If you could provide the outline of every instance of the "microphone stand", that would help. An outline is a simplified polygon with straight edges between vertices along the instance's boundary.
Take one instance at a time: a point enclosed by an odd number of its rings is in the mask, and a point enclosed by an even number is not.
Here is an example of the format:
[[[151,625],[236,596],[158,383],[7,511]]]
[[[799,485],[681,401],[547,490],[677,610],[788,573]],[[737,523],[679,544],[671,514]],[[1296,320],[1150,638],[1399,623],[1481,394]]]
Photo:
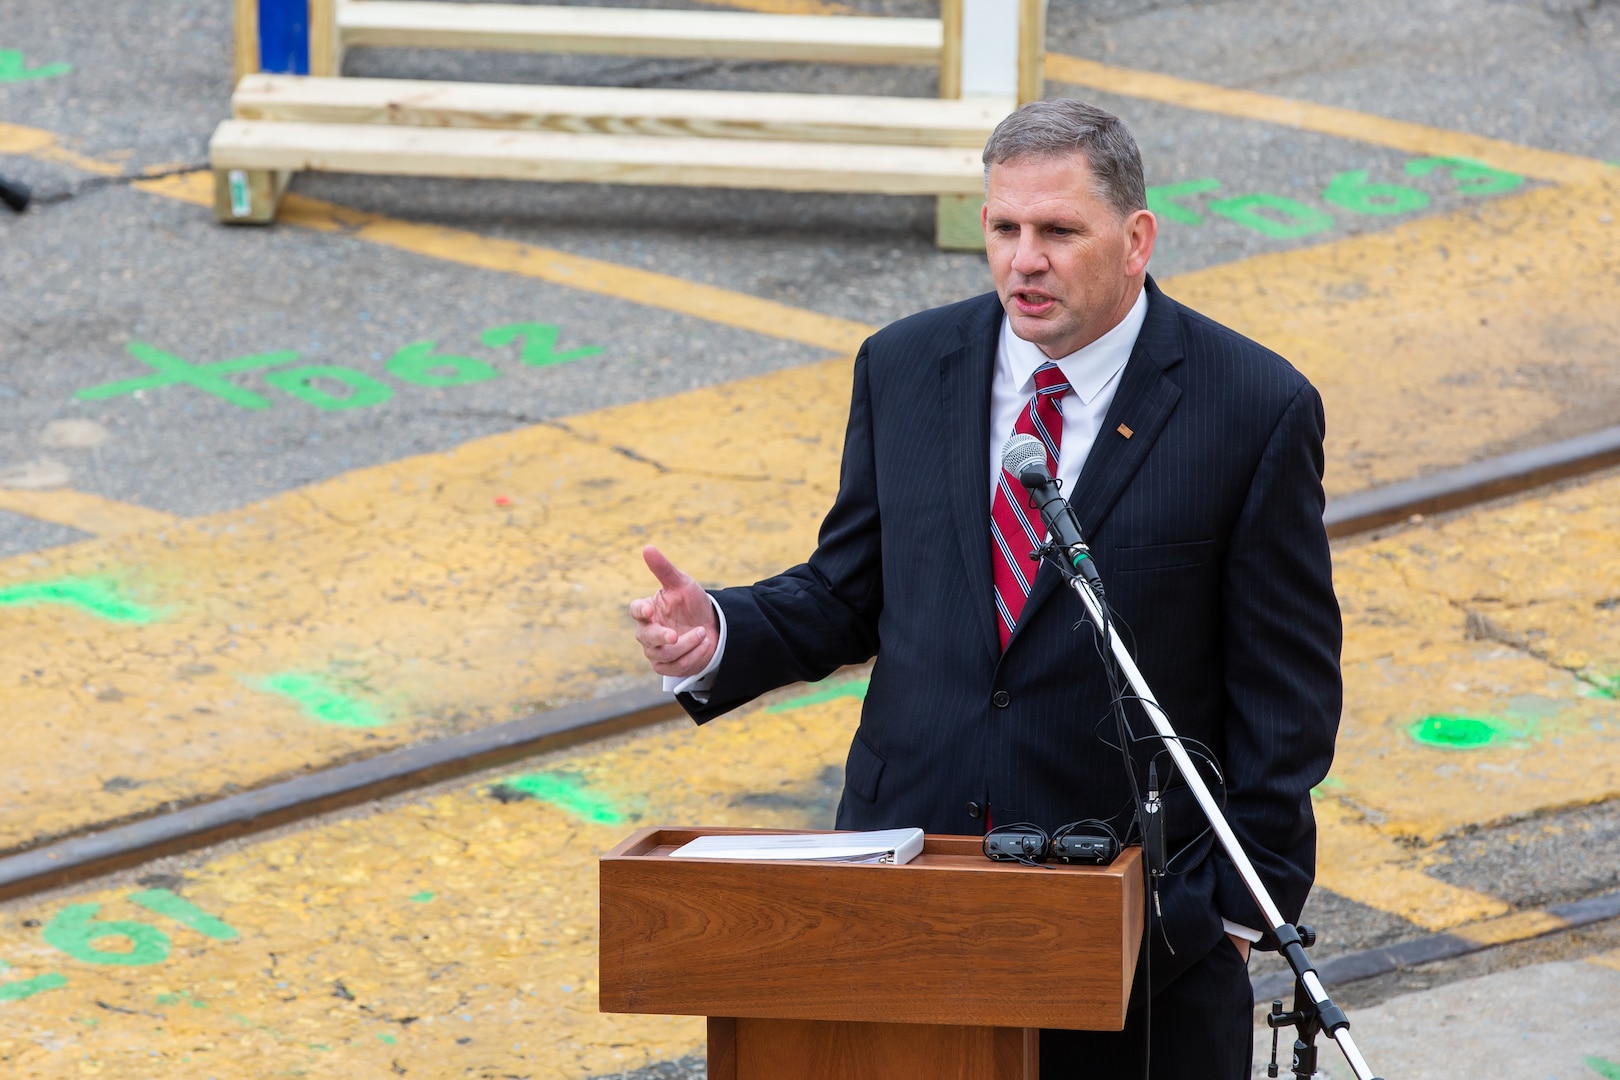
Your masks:
[[[1079,597],[1094,625],[1101,629],[1111,653],[1129,683],[1136,698],[1188,786],[1221,845],[1267,921],[1296,977],[1295,1009],[1284,1013],[1276,1000],[1266,1022],[1273,1030],[1273,1056],[1268,1075],[1277,1076],[1276,1055],[1277,1029],[1292,1025],[1298,1030],[1291,1072],[1300,1080],[1308,1080],[1316,1073],[1316,1034],[1324,1032],[1334,1039],[1358,1080],[1378,1080],[1352,1038],[1346,1013],[1332,1001],[1304,949],[1314,942],[1314,934],[1286,922],[1123,642],[1114,631],[1089,547],[1081,540],[1066,547],[1050,541],[1035,553],[1054,564]],[[1053,514],[1049,506],[1039,506],[1043,519],[1065,514],[1074,525],[1073,538],[1080,536],[1070,508],[1059,498],[1062,509]],[[1060,531],[1048,520],[1053,535]]]

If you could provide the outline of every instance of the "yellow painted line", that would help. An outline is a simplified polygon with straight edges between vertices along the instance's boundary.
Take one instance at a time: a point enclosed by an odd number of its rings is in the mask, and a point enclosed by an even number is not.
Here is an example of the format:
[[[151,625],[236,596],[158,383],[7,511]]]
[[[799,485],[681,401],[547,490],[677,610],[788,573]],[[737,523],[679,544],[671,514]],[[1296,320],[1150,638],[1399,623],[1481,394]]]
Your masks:
[[[362,241],[480,269],[515,274],[775,337],[851,355],[875,328],[730,290],[529,244],[486,237],[468,231],[414,223],[291,194],[284,199],[278,221],[323,232],[340,232]],[[143,191],[203,206],[213,206],[213,175],[198,172],[135,183]]]
[[[1620,972],[1620,949],[1616,949],[1586,957],[1587,961]]]
[[[640,824],[693,822],[784,828],[828,827],[836,792],[823,778],[840,767],[859,713],[856,701],[846,698],[778,713],[757,710],[698,729],[688,723],[521,766],[538,798],[501,802],[487,794],[489,781],[415,799],[377,813],[326,822],[203,860],[166,886],[195,909],[225,923],[233,938],[209,937],[130,899],[144,888],[133,884],[11,904],[0,924],[0,987],[55,975],[66,985],[0,1004],[0,1072],[10,1075],[196,1076],[232,1080],[295,1074],[366,1077],[478,1075],[563,1080],[612,1075],[703,1051],[702,1018],[604,1014],[597,1011],[597,858]],[[144,936],[144,963],[126,967],[132,940],[66,932],[86,906]]]
[[[1470,157],[1505,170],[1552,182],[1581,184],[1614,176],[1615,168],[1595,159],[1556,151],[1544,150],[1496,139],[1372,115],[1358,111],[1226,87],[1142,70],[1125,68],[1062,54],[1047,54],[1045,70],[1047,78],[1058,82],[1205,112],[1264,122],[1397,149],[1417,155]]]
[[[0,509],[50,523],[71,527],[95,536],[115,536],[170,526],[178,519],[173,516],[136,505],[68,489],[37,491],[0,488]]]
[[[123,167],[115,163],[79,154],[61,145],[57,136],[49,131],[0,122],[0,153],[25,155],[100,175],[117,175],[123,172]]]
[[[1481,945],[1498,945],[1524,940],[1566,928],[1567,921],[1546,911],[1531,910],[1452,929],[1450,933]]]
[[[1332,798],[1316,799],[1314,807],[1318,824],[1317,885],[1341,896],[1400,917],[1434,932],[1504,915],[1511,908],[1502,900],[1444,882],[1424,873],[1410,853]]]

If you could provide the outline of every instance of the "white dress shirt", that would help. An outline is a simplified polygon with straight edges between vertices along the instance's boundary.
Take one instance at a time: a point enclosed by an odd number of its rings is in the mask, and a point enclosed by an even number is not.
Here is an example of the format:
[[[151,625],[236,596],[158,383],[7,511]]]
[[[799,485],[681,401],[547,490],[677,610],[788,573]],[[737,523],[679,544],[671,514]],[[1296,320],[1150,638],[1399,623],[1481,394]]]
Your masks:
[[[1035,392],[1034,372],[1045,363],[1055,362],[1072,388],[1061,397],[1062,431],[1057,473],[1065,495],[1072,492],[1117,389],[1119,377],[1130,356],[1146,317],[1147,299],[1144,289],[1124,318],[1108,332],[1077,351],[1052,361],[1038,346],[1015,335],[1010,320],[1003,318],[991,390],[989,464],[988,479],[992,506],[1001,473],[1001,449],[1012,434],[1019,415]]]

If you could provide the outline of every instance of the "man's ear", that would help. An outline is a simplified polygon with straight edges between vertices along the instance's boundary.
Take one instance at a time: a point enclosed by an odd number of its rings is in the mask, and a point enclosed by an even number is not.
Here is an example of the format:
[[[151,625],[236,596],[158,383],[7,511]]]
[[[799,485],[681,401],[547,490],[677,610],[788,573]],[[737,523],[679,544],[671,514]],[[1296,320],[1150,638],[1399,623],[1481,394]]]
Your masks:
[[[1152,212],[1144,209],[1132,213],[1125,223],[1126,249],[1126,276],[1134,278],[1144,273],[1151,257],[1156,240],[1158,222]]]

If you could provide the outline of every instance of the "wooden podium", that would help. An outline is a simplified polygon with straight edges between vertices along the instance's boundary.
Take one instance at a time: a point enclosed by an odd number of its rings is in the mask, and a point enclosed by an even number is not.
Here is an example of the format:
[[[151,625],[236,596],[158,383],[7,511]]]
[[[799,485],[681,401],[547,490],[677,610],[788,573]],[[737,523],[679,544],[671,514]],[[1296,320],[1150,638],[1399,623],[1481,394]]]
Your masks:
[[[707,1015],[709,1080],[1039,1080],[1039,1027],[1121,1030],[1142,934],[1142,879],[1139,850],[1131,847],[1109,867],[1029,867],[987,860],[978,837],[928,836],[923,852],[907,865],[668,858],[670,851],[701,835],[752,830],[653,827],[636,832],[601,858],[600,1007],[605,1012]]]

